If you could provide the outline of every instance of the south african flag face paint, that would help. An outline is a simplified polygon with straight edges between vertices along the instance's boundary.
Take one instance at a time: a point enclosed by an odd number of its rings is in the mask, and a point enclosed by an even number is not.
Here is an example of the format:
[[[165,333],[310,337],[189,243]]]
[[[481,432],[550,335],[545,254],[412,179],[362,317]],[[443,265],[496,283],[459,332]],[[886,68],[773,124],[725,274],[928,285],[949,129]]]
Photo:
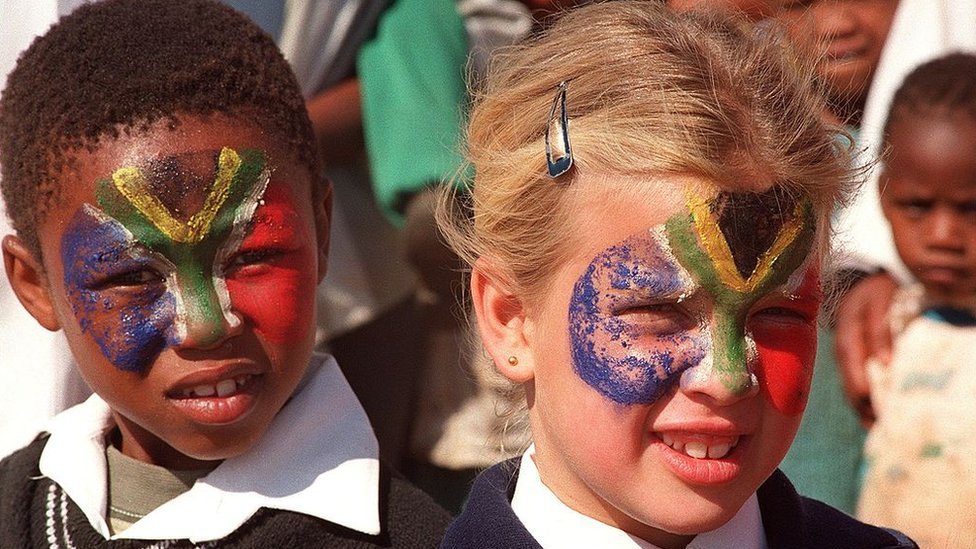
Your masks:
[[[67,295],[82,331],[90,333],[107,359],[118,369],[141,373],[164,348],[171,346],[212,347],[238,331],[245,320],[237,305],[254,308],[247,268],[256,261],[253,255],[282,254],[302,243],[308,245],[309,235],[293,233],[303,226],[295,221],[283,189],[269,189],[270,170],[264,154],[255,150],[226,149],[182,154],[139,165],[122,167],[96,184],[97,205],[85,204],[76,212],[62,236],[61,251]],[[291,309],[282,302],[295,300],[275,293],[294,289],[287,276],[264,281],[269,307],[280,306],[285,314]],[[257,322],[271,339],[286,340],[291,336],[272,321]],[[296,325],[291,334],[300,339],[307,330]],[[294,315],[282,314],[283,321],[293,320]],[[297,266],[314,270],[314,265]]]
[[[776,187],[764,193],[718,193],[708,198],[689,191],[685,208],[662,225],[623,240],[597,256],[576,283],[569,311],[571,349],[575,373],[607,398],[621,405],[652,404],[682,379],[693,381],[696,375],[716,376],[730,394],[745,394],[757,383],[776,408],[789,415],[799,414],[805,401],[816,338],[814,324],[818,302],[816,270],[804,267],[813,246],[815,224],[809,202],[792,199],[783,189]]]

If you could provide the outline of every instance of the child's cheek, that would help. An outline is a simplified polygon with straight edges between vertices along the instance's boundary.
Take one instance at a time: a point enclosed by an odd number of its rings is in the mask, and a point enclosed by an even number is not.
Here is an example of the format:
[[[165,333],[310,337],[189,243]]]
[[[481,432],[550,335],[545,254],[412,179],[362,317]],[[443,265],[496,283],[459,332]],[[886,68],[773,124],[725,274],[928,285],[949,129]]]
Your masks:
[[[804,409],[809,392],[816,352],[817,335],[815,325],[800,327],[774,327],[768,326],[752,329],[759,357],[758,376],[763,394],[779,412],[789,416],[799,415]]]
[[[259,209],[254,216],[254,228],[241,245],[242,250],[282,247],[291,251],[268,263],[244,268],[230,274],[226,281],[232,309],[246,318],[260,334],[275,343],[289,343],[304,341],[314,329],[317,277],[315,235],[290,206],[274,193],[269,193],[267,204]]]
[[[117,224],[102,222],[80,211],[74,217],[63,235],[61,246],[64,282],[69,303],[83,333],[88,333],[111,364],[122,371],[143,372],[167,344],[166,334],[173,322],[175,314],[175,299],[162,285],[142,288],[116,288],[94,289],[98,278],[108,276],[110,270],[140,269],[145,263],[128,255],[131,247],[128,236]]]

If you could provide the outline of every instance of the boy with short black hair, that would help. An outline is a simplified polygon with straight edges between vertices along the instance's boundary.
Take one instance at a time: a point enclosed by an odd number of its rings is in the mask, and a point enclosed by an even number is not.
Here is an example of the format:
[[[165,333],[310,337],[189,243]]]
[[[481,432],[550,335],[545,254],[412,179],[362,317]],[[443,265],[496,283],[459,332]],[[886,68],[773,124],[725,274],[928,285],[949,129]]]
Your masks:
[[[97,395],[53,419],[48,432],[0,464],[0,547],[99,546],[107,539],[131,539],[127,547],[192,545],[258,547],[336,546],[431,547],[438,543],[449,516],[427,497],[392,474],[378,462],[376,442],[364,413],[331,357],[314,355],[314,289],[325,273],[331,193],[318,179],[312,134],[300,90],[272,40],[235,11],[209,0],[108,0],[81,8],[36,41],[20,59],[0,100],[0,157],[3,195],[17,235],[4,238],[3,253],[9,279],[22,304],[46,329],[63,329],[82,374]]]

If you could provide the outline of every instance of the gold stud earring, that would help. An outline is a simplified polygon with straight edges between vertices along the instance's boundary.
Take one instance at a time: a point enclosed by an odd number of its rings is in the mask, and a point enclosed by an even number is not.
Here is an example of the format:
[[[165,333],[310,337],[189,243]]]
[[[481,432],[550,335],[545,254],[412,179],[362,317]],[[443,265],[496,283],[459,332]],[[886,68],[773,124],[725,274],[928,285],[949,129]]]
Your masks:
[[[508,363],[513,366],[514,366],[518,365],[519,361],[517,357],[513,355],[508,357]]]

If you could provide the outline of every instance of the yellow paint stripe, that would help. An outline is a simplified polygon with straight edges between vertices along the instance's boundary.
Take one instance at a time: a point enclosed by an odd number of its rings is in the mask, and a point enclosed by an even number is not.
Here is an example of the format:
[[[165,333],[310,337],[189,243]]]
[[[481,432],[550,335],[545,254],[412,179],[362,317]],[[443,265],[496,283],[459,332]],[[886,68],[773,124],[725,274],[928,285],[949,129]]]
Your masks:
[[[748,293],[754,291],[757,286],[768,277],[775,261],[799,235],[805,222],[802,212],[802,204],[797,204],[792,217],[781,229],[772,246],[761,255],[753,272],[748,278],[743,279],[735,264],[734,259],[726,239],[712,213],[707,200],[697,194],[689,193],[687,203],[694,220],[703,248],[711,259],[718,275],[723,284],[739,293]]]
[[[116,170],[112,176],[115,186],[126,199],[164,234],[174,241],[184,243],[198,243],[208,234],[212,223],[221,207],[228,197],[232,181],[241,163],[240,157],[234,150],[224,147],[219,155],[216,178],[201,209],[192,216],[184,223],[174,217],[166,206],[155,196],[151,194],[143,174],[137,167],[126,167]]]

